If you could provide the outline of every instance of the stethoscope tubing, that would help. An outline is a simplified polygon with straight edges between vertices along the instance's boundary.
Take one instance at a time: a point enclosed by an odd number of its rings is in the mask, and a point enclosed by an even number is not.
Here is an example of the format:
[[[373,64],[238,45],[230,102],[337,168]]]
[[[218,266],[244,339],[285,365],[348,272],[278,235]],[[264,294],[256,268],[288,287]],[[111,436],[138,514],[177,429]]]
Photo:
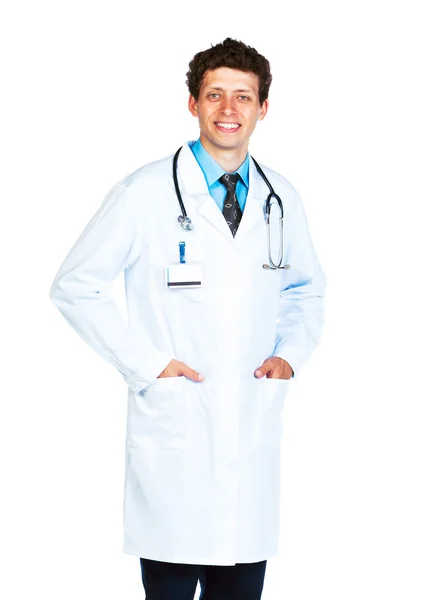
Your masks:
[[[260,166],[255,159],[251,157],[259,174],[260,174],[269,189],[269,193],[265,203],[265,208],[267,236],[269,265],[263,265],[264,268],[277,269],[283,269],[287,266],[281,266],[283,255],[283,223],[284,213],[282,200],[275,192],[273,187]],[[271,205],[273,200],[276,200],[280,209],[280,216],[279,220],[280,234],[279,261],[276,265],[272,259],[271,252],[271,236],[270,225]],[[181,146],[176,152],[173,158],[173,179],[175,190],[182,214],[177,218],[184,229],[189,231],[194,227],[187,214],[180,191],[177,174],[178,169],[177,165],[180,152],[182,148]]]
[[[179,187],[178,182],[177,173],[178,169],[177,167],[178,159],[182,146],[176,152],[173,159],[173,178],[176,194],[179,202],[183,217],[186,218],[187,216],[186,210],[184,205]]]

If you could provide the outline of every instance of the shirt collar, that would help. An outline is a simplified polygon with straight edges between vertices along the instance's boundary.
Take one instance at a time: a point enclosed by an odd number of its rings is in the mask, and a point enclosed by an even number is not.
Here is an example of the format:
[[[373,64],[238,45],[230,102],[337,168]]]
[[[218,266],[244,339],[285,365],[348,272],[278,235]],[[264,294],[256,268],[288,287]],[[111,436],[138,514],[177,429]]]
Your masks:
[[[208,187],[209,187],[214,183],[226,172],[205,149],[201,143],[200,138],[194,143],[190,145],[191,149],[199,164],[204,174]],[[235,172],[239,174],[242,180],[247,187],[249,187],[249,153],[247,153],[244,161]]]

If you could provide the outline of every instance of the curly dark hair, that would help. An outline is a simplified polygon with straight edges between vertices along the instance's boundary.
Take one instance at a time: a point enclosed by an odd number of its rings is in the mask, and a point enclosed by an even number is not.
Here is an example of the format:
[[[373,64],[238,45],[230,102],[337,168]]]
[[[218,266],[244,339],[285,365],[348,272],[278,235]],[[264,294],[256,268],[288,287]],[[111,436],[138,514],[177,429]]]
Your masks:
[[[224,67],[240,70],[246,72],[251,72],[259,78],[259,100],[260,106],[268,98],[268,94],[272,79],[269,62],[265,57],[261,55],[253,48],[239,41],[227,37],[224,41],[203,51],[197,53],[190,62],[186,82],[190,93],[197,101],[206,71]]]

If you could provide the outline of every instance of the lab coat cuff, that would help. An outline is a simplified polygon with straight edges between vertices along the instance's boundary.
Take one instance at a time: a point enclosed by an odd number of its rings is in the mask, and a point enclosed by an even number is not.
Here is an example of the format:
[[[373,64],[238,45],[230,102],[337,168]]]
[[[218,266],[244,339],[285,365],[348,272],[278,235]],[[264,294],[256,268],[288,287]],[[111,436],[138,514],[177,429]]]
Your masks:
[[[152,353],[150,360],[146,361],[142,367],[130,375],[124,377],[125,380],[132,392],[137,394],[143,390],[146,387],[155,381],[158,376],[175,357],[169,355],[161,351],[157,350]]]
[[[273,355],[281,358],[287,362],[291,367],[293,371],[292,379],[296,378],[297,375],[300,370],[303,363],[304,362],[300,356],[300,354],[295,348],[290,346],[286,344],[280,344],[273,353]]]

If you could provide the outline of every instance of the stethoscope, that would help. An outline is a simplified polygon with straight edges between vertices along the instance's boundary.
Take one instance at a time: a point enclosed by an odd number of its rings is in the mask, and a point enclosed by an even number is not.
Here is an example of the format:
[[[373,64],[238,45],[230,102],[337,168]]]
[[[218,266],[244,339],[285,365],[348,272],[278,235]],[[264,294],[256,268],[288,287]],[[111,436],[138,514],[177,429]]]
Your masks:
[[[268,179],[259,165],[253,157],[252,158],[257,170],[264,180],[269,189],[269,194],[265,202],[265,215],[267,234],[268,253],[269,263],[261,265],[265,269],[289,269],[290,265],[286,264],[282,266],[283,256],[283,220],[284,214],[282,200],[275,192]],[[280,209],[279,226],[280,232],[279,259],[277,264],[272,260],[271,249],[270,220],[272,201],[276,201]],[[185,231],[190,231],[195,227],[187,214],[181,195],[178,183],[177,172],[177,167],[178,157],[182,147],[180,147],[175,154],[173,160],[173,179],[176,193],[182,213],[178,218],[178,220]]]

